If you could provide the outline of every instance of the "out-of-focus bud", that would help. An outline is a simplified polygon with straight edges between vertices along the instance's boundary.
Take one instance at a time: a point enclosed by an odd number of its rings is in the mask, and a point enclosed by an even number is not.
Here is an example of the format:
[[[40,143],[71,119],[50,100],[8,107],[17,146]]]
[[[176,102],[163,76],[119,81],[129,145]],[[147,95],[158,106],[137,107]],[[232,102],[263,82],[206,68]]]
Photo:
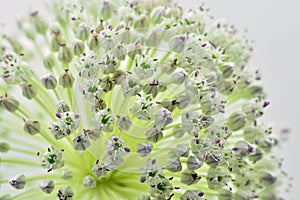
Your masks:
[[[65,69],[63,73],[60,75],[59,80],[59,84],[64,88],[70,88],[72,87],[74,82],[74,78],[70,72],[69,73],[69,69]]]
[[[41,80],[41,81],[46,89],[55,89],[57,84],[57,80],[56,79],[53,75],[49,74],[48,74],[44,76],[43,76]]]

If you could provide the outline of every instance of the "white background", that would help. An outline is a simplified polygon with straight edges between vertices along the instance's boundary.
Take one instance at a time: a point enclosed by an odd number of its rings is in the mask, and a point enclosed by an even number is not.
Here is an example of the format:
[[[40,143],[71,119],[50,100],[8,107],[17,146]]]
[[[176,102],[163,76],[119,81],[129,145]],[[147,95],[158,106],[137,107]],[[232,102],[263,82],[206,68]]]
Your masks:
[[[300,124],[299,118],[300,110],[300,68],[299,64],[300,52],[300,1],[296,0],[206,0],[201,1],[197,0],[179,0],[180,4],[186,8],[191,7],[195,8],[203,2],[211,9],[211,14],[217,18],[225,18],[230,24],[234,24],[240,30],[248,29],[248,38],[254,40],[254,54],[251,63],[256,67],[260,67],[263,78],[263,82],[269,97],[271,104],[266,113],[266,119],[273,122],[279,128],[287,127],[291,129],[291,133],[288,141],[278,153],[285,158],[284,167],[289,174],[294,180],[293,187],[290,193],[286,198],[288,200],[298,200],[300,195],[300,163],[300,138],[298,124]],[[0,0],[1,4],[0,9],[0,22],[5,22],[7,29],[12,33],[17,34],[15,20],[18,14],[25,14],[33,8],[41,7],[43,1],[33,0]]]

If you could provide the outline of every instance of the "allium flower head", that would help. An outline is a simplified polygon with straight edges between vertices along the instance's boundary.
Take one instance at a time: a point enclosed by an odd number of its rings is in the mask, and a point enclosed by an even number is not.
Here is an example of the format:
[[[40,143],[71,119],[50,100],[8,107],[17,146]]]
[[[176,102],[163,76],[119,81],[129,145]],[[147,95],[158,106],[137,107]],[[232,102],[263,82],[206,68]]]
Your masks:
[[[89,1],[75,0],[65,0],[50,4],[53,19],[48,19],[44,13],[36,11],[18,22],[20,34],[17,39],[7,34],[1,34],[0,47],[0,117],[0,161],[1,165],[0,180],[0,199],[52,199],[69,200],[73,199],[136,200],[164,199],[199,200],[255,199],[274,200],[280,199],[280,186],[285,175],[280,168],[281,162],[274,154],[273,148],[281,142],[282,135],[277,136],[269,125],[262,121],[261,117],[269,103],[260,82],[261,77],[258,70],[248,67],[252,49],[250,42],[232,26],[222,21],[212,22],[205,6],[185,12],[178,5],[167,0],[93,0]]]

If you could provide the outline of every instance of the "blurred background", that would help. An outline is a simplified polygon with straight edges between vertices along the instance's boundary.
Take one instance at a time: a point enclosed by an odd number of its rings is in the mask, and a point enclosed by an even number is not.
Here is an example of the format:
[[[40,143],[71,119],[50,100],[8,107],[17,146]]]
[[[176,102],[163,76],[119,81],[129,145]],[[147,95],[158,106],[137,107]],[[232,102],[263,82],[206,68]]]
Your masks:
[[[299,9],[300,5],[300,1],[294,0],[228,0],[177,0],[185,8],[197,8],[201,3],[205,3],[206,7],[210,8],[210,14],[217,19],[222,18],[226,19],[229,24],[233,24],[237,28],[242,31],[248,29],[248,38],[255,41],[254,45],[254,52],[251,65],[260,68],[263,79],[263,84],[268,94],[268,98],[271,102],[271,106],[267,110],[265,114],[265,119],[273,123],[276,128],[289,128],[291,132],[288,140],[277,153],[284,158],[283,167],[293,179],[293,188],[291,188],[290,193],[286,196],[286,200],[298,200],[300,195],[300,156],[297,151],[300,151],[300,134],[298,134],[300,121],[300,68],[299,64],[300,54],[300,14]],[[0,23],[4,23],[7,31],[16,35],[18,34],[15,21],[18,16],[25,15],[31,10],[35,8],[41,8],[43,4],[43,0],[11,0],[7,1],[1,0],[2,4],[0,7]]]

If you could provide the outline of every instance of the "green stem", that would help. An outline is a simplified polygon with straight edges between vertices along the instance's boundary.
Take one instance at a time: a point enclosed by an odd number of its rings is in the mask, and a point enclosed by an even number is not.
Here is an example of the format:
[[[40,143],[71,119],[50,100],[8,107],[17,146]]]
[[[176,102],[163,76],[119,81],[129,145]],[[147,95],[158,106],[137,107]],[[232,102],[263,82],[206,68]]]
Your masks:
[[[14,158],[9,157],[11,158],[1,158],[1,163],[12,164],[23,165],[33,167],[31,166],[40,167],[40,164],[39,163],[26,160]]]
[[[35,100],[40,106],[42,108],[46,111],[53,120],[57,120],[56,119],[51,110],[49,110],[49,107],[44,104],[39,98],[37,95],[34,99],[35,99]]]
[[[30,151],[28,150],[15,147],[10,147],[10,150],[21,153],[30,155],[34,155],[35,157],[36,153],[37,152]]]

